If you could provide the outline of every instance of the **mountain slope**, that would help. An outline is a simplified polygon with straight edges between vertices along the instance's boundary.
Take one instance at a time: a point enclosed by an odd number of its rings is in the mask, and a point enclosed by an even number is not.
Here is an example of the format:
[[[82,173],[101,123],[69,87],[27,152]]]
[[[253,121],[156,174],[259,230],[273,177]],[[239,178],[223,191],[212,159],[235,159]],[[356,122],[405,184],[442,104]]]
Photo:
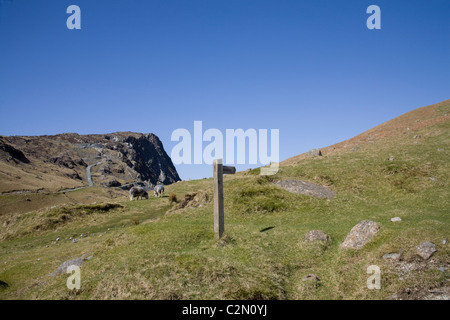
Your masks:
[[[350,152],[363,146],[370,143],[375,143],[382,140],[386,141],[394,137],[413,133],[422,128],[429,127],[442,122],[449,121],[450,117],[448,108],[450,104],[450,99],[439,103],[415,109],[398,117],[388,121],[364,132],[352,138],[324,148],[320,149],[324,156],[329,155]],[[291,165],[299,162],[299,160],[307,158],[308,153],[304,153],[285,160],[281,162],[281,165]]]
[[[166,153],[160,140],[156,135],[127,132],[117,132],[112,134],[98,135],[79,135],[75,133],[68,133],[51,136],[14,136],[8,137],[0,136],[0,192],[49,190],[53,191],[57,190],[81,187],[88,185],[88,172],[92,171],[92,179],[96,185],[107,186],[117,186],[134,182],[141,182],[149,184],[154,184],[158,181],[168,184],[181,180],[170,158]]]

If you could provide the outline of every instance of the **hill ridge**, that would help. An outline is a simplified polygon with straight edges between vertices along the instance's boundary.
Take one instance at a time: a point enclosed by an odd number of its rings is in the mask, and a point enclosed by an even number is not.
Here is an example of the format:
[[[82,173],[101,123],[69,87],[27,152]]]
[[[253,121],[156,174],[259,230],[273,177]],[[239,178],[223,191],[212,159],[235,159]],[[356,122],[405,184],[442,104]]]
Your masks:
[[[369,141],[375,141],[384,139],[403,134],[436,124],[450,120],[448,113],[442,112],[439,114],[438,108],[450,105],[450,98],[441,102],[434,104],[417,108],[403,114],[390,120],[384,122],[355,136],[351,138],[320,149],[323,156],[344,152],[350,152],[353,147],[369,143]],[[305,152],[282,161],[280,165],[292,165],[303,159],[307,158],[308,154]]]

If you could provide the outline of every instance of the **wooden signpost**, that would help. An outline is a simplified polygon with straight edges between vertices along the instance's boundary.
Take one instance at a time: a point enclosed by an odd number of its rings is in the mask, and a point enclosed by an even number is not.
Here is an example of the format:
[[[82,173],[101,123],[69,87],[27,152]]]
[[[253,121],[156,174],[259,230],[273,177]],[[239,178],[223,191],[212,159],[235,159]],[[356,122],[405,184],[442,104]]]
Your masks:
[[[214,196],[214,230],[216,239],[220,239],[222,237],[224,230],[224,217],[223,194],[223,174],[233,174],[236,172],[236,168],[231,166],[223,166],[222,159],[217,159],[213,161],[213,180],[214,184],[213,188]]]

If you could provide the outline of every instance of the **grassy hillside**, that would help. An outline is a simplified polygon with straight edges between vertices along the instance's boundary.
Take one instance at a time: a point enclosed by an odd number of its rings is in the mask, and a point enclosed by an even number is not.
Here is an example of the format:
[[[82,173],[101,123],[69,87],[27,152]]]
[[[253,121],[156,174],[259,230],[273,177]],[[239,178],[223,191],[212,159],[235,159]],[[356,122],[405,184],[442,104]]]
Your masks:
[[[125,193],[109,197],[102,188],[88,188],[70,193],[79,202],[61,201],[50,206],[52,194],[34,194],[32,201],[48,204],[26,210],[3,210],[0,216],[0,280],[9,285],[0,287],[0,299],[420,299],[445,297],[442,293],[449,288],[450,249],[444,239],[449,240],[450,212],[449,164],[450,150],[450,101],[419,109],[399,118],[384,126],[383,130],[370,133],[371,139],[359,138],[358,148],[325,149],[323,157],[309,158],[301,157],[285,162],[277,175],[269,177],[258,176],[259,169],[224,177],[225,235],[220,241],[214,240],[212,201],[199,202],[195,206],[167,212],[172,207],[168,195],[174,192],[180,202],[187,193],[202,190],[212,194],[212,179],[179,182],[166,187],[166,197],[130,202]],[[352,227],[362,220],[374,220],[382,227],[372,241],[359,250],[338,249]],[[291,193],[272,184],[278,179],[298,179],[330,187],[336,194],[331,200]],[[50,277],[62,262],[87,254],[94,256],[81,266],[81,290],[69,291],[66,286],[68,274]],[[367,268],[375,264],[381,269],[381,290],[367,289]],[[305,243],[304,234],[316,228],[325,231],[332,238],[329,243]],[[416,254],[416,248],[422,241],[433,241],[437,250],[431,258],[425,261]],[[385,260],[382,255],[401,250],[400,261]],[[0,206],[15,207],[10,195],[1,195]],[[315,274],[321,280],[317,283],[301,280],[309,274]],[[400,217],[403,221],[396,223],[390,222],[391,217]],[[392,132],[383,136],[379,132]]]

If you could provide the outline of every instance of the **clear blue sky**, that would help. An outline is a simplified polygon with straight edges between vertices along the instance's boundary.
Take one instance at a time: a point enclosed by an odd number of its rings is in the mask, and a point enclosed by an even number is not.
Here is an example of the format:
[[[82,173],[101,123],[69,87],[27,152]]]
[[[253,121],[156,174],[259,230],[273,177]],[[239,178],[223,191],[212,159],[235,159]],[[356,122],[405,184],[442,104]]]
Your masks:
[[[0,135],[37,135],[76,132],[82,134],[121,131],[152,132],[160,137],[168,154],[176,143],[170,140],[172,131],[180,127],[193,131],[194,120],[202,120],[204,129],[280,129],[280,155],[281,161],[315,147],[323,147],[352,137],[372,127],[413,109],[450,98],[450,0],[419,1],[341,0],[251,0],[146,0],[88,0],[36,0],[30,1],[0,0]],[[211,167],[206,165],[178,165],[177,169],[182,179],[211,177]],[[367,7],[376,3],[381,9],[381,30],[370,30],[366,27]],[[73,3],[81,8],[81,30],[68,30],[66,9]]]

